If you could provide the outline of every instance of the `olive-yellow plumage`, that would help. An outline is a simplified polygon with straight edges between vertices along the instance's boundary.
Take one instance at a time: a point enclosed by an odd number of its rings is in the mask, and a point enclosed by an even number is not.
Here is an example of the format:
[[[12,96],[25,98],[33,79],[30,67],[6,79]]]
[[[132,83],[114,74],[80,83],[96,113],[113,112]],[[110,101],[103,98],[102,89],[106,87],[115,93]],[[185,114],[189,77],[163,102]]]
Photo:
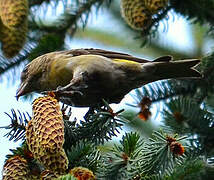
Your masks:
[[[138,58],[127,54],[102,50],[100,49],[76,49],[73,50],[54,52],[43,55],[35,59],[26,66],[23,71],[21,77],[21,85],[16,94],[17,98],[31,92],[55,91],[61,101],[74,106],[95,106],[104,99],[110,103],[119,103],[125,95],[133,89],[140,87],[148,83],[159,80],[173,78],[196,77],[201,77],[200,73],[192,68],[201,61],[196,59],[189,60],[171,61],[171,56],[164,56],[152,61]]]

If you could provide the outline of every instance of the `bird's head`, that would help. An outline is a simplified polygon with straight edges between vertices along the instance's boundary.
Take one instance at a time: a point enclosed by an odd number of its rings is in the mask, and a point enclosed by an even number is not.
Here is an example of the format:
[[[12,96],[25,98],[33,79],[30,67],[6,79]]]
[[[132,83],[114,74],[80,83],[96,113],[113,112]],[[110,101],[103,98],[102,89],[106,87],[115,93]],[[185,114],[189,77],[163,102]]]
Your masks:
[[[21,83],[16,93],[16,96],[17,100],[22,96],[32,92],[38,92],[38,90],[41,90],[41,85],[42,77],[43,77],[45,73],[46,63],[41,61],[42,60],[37,58],[35,59],[27,65],[26,65],[21,74]]]

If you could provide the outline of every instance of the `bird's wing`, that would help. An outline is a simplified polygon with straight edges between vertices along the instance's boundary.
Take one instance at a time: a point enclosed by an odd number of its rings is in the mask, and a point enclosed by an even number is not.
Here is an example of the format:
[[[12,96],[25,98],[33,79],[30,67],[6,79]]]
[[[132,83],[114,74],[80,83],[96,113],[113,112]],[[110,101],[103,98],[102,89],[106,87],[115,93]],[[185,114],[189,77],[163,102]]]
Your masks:
[[[73,56],[86,55],[99,55],[112,59],[119,59],[128,60],[136,62],[143,63],[151,62],[151,61],[144,59],[132,56],[128,54],[124,53],[117,52],[104,50],[100,49],[95,49],[91,48],[89,49],[76,49],[65,51],[68,55],[69,54]],[[170,56],[163,56],[153,60],[156,62],[168,62],[173,58]]]

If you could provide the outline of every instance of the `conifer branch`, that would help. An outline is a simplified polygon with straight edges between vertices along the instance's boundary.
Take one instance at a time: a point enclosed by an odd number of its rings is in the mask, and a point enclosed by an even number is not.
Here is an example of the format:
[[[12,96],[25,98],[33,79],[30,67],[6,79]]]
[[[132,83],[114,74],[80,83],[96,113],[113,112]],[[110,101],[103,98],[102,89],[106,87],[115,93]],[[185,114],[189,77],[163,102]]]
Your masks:
[[[11,118],[11,124],[9,125],[4,127],[0,127],[5,129],[10,130],[9,132],[4,135],[5,137],[9,138],[10,142],[12,140],[14,140],[15,142],[19,140],[24,140],[25,138],[25,132],[26,126],[28,122],[31,118],[31,116],[27,113],[21,113],[18,109],[17,113],[14,109],[11,109],[11,115],[7,113],[4,113]]]
[[[107,141],[111,140],[113,136],[117,136],[117,132],[119,135],[119,131],[123,125],[125,121],[121,116],[116,113],[115,114],[115,115],[110,112],[109,112],[104,109],[94,109],[90,111],[89,112],[88,117],[78,123],[77,122],[76,120],[72,122],[70,121],[64,121],[65,123],[65,149],[70,149],[72,145],[76,145],[77,143],[81,141],[92,142],[96,144],[102,144],[106,141]]]

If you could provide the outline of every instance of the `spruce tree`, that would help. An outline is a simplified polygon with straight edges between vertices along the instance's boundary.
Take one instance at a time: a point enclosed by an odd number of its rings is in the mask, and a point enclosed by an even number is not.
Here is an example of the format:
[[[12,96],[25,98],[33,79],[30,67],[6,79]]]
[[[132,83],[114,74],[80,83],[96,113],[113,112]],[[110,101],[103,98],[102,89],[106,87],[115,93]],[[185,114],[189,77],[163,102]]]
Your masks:
[[[72,45],[74,37],[88,37],[101,42],[104,35],[106,43],[121,47],[132,46],[134,53],[142,53],[146,49],[150,49],[146,54],[152,56],[171,55],[176,59],[183,58],[200,58],[201,62],[196,69],[202,73],[203,77],[199,79],[171,79],[152,83],[135,90],[131,94],[132,102],[116,110],[103,99],[103,105],[95,108],[89,108],[88,112],[81,118],[72,116],[72,107],[59,103],[52,94],[35,99],[32,95],[27,95],[26,100],[33,109],[33,114],[24,112],[21,107],[17,111],[12,107],[6,112],[3,120],[8,122],[8,126],[2,127],[8,131],[5,137],[10,141],[19,141],[21,146],[11,150],[11,153],[6,156],[2,172],[3,179],[63,179],[68,180],[77,179],[82,180],[90,179],[123,180],[128,179],[136,180],[140,179],[151,180],[161,179],[165,180],[190,179],[212,179],[214,175],[214,97],[213,93],[214,87],[213,83],[214,73],[214,51],[204,54],[203,47],[208,41],[213,43],[214,28],[214,0],[104,0],[15,0],[0,0],[0,15],[1,19],[0,30],[1,55],[0,60],[0,76],[7,77],[7,81],[14,81],[14,75],[20,76],[20,69],[22,64],[27,64],[35,58],[46,53],[56,51],[68,49],[67,44],[68,38]],[[195,51],[191,53],[183,53],[176,49],[162,46],[158,40],[160,35],[167,32],[157,30],[161,25],[165,25],[166,29],[170,29],[169,17],[175,15],[182,16],[192,27],[192,31],[195,38]],[[100,15],[107,11],[132,41],[122,40],[110,32],[94,31],[89,28],[89,17]],[[47,19],[50,9],[56,15],[54,19]],[[152,108],[158,110],[156,117]],[[161,119],[161,126],[154,125],[151,121],[158,125]],[[112,138],[119,136],[116,141]],[[9,72],[15,72],[12,76]]]

